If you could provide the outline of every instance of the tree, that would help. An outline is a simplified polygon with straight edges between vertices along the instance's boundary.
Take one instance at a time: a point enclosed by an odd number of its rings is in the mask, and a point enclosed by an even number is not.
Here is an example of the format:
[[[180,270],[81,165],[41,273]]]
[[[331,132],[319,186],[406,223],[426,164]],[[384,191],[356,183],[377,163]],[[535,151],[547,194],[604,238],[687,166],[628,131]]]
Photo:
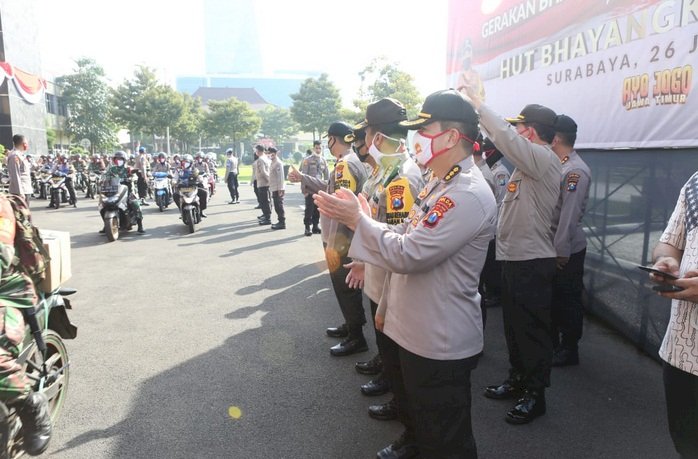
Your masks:
[[[188,94],[182,93],[183,111],[182,115],[179,119],[170,129],[171,136],[179,142],[180,147],[180,151],[185,151],[189,150],[189,146],[197,143],[202,133],[202,124],[204,117],[203,111],[201,105],[200,99],[194,98]]]
[[[358,98],[354,101],[354,105],[364,114],[367,105],[383,98],[391,97],[400,101],[406,108],[410,117],[417,114],[423,100],[420,94],[414,85],[414,80],[411,75],[399,69],[395,63],[390,62],[384,57],[379,57],[371,61],[359,74],[361,81],[361,85]]]
[[[203,125],[203,129],[209,140],[213,140],[220,143],[227,142],[231,142],[235,151],[239,141],[251,138],[259,131],[261,124],[261,120],[257,114],[251,109],[248,103],[240,101],[234,97],[223,101],[217,101],[211,100],[208,104],[209,112],[204,116]]]
[[[259,113],[262,121],[260,130],[263,135],[273,139],[278,143],[282,143],[286,140],[294,136],[298,131],[298,126],[293,119],[289,110],[284,108],[268,106]]]
[[[56,130],[50,127],[46,127],[46,137],[47,141],[48,151],[52,151],[54,148],[55,143],[57,136]]]
[[[128,130],[133,140],[135,139],[140,140],[146,126],[147,126],[151,113],[148,112],[144,102],[147,93],[154,90],[158,85],[158,81],[154,70],[144,66],[139,66],[134,73],[134,77],[130,80],[124,80],[124,82],[111,92],[112,114],[115,121],[122,127]]]
[[[327,129],[330,124],[340,118],[341,101],[339,91],[329,79],[328,75],[323,73],[317,80],[312,78],[306,79],[302,84],[298,93],[290,95],[293,101],[290,111],[293,118],[299,125],[301,129],[307,132],[312,132],[313,139]]]
[[[59,77],[56,81],[58,85],[62,87],[62,94],[68,110],[68,114],[66,122],[66,132],[73,140],[90,139],[92,152],[102,149],[108,149],[114,147],[116,143],[116,127],[110,116],[109,89],[104,79],[105,75],[103,68],[90,58],[83,58],[76,61],[77,68],[76,73]]]
[[[169,86],[163,85],[159,85],[150,89],[143,95],[142,104],[144,112],[148,114],[147,120],[143,124],[143,132],[155,136],[165,137],[168,128],[176,125],[185,113],[185,103],[183,95]]]

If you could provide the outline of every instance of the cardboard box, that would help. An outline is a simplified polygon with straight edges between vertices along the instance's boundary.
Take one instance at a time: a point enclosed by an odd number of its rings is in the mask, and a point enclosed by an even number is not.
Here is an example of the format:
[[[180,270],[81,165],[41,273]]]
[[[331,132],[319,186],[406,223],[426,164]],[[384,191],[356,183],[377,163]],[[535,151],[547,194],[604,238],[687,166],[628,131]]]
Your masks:
[[[70,249],[70,236],[68,232],[40,229],[40,235],[44,243],[44,247],[49,254],[50,258],[47,269],[45,279],[39,284],[39,289],[45,292],[51,292],[67,281],[72,277]]]

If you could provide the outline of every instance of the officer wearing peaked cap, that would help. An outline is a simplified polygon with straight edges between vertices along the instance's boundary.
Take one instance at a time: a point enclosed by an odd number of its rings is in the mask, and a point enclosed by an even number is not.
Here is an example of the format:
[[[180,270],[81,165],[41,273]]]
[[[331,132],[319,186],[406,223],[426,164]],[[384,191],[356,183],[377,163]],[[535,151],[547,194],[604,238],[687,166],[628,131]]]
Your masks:
[[[379,458],[414,457],[477,457],[471,422],[470,372],[475,367],[483,346],[480,300],[477,288],[489,241],[493,236],[496,218],[496,204],[492,193],[472,158],[473,145],[478,134],[478,117],[471,105],[453,89],[432,94],[425,101],[418,119],[401,123],[405,127],[418,130],[414,137],[416,160],[433,170],[433,177],[420,192],[404,224],[392,226],[372,220],[365,212],[368,205],[342,189],[333,196],[321,192],[316,199],[322,214],[338,219],[356,231],[349,255],[382,268],[391,273],[388,279],[387,302],[384,330],[387,345],[384,357],[384,370],[401,373],[404,384],[392,388],[399,405],[399,418],[405,425],[405,431],[399,439],[378,453]]]
[[[577,126],[573,119],[565,115],[558,115],[555,127],[556,134],[552,146],[562,165],[562,186],[560,199],[554,220],[556,224],[554,241],[557,257],[557,271],[553,286],[552,318],[553,322],[553,343],[556,347],[553,357],[553,366],[577,365],[579,361],[578,350],[578,342],[581,338],[583,326],[583,307],[582,302],[584,263],[586,251],[586,238],[582,222],[588,200],[591,177],[590,169],[574,149],[577,132]]]
[[[554,211],[560,195],[561,163],[550,146],[555,134],[556,114],[549,108],[534,104],[526,106],[517,117],[504,120],[483,103],[474,84],[463,89],[481,115],[481,125],[498,149],[516,168],[510,178],[500,210],[497,231],[496,254],[498,260],[502,260],[502,300],[505,335],[509,353],[510,369],[508,378],[501,384],[487,387],[484,396],[496,399],[517,399],[515,405],[504,417],[510,424],[525,424],[546,412],[545,388],[550,385],[550,373],[553,353],[551,313],[552,283],[556,270],[553,225]]]
[[[337,327],[331,327],[326,330],[328,336],[347,339],[329,349],[332,356],[344,356],[368,350],[362,328],[366,321],[361,288],[353,288],[347,285],[346,278],[350,270],[344,266],[352,262],[348,255],[349,249],[354,233],[344,225],[321,215],[322,239],[333,288],[345,322]],[[292,182],[300,182],[303,188],[313,195],[322,190],[333,193],[340,188],[346,188],[357,194],[362,190],[367,177],[367,171],[352,149],[352,129],[348,124],[340,121],[331,124],[327,130],[328,147],[337,162],[327,181],[296,171],[288,176]]]
[[[314,141],[312,153],[303,159],[300,168],[300,173],[319,179],[326,183],[329,179],[329,172],[327,164],[322,155],[322,145],[319,140]],[[310,192],[307,186],[301,182],[301,190],[305,197],[305,209],[304,214],[305,236],[309,236],[322,233],[319,227],[319,214],[313,200],[314,193]]]

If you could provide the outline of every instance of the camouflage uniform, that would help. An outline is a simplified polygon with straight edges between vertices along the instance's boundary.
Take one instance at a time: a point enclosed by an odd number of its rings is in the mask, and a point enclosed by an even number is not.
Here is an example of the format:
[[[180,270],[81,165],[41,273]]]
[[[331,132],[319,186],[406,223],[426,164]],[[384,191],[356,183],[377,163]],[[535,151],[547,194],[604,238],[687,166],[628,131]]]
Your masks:
[[[126,166],[118,166],[114,165],[109,168],[105,174],[106,178],[119,177],[122,182],[125,182],[129,189],[128,205],[133,207],[135,209],[137,218],[138,221],[142,221],[143,217],[139,199],[134,195],[131,182],[128,180],[130,173]]]
[[[17,364],[17,359],[22,349],[22,345],[25,334],[25,324],[21,309],[33,307],[37,304],[37,298],[33,283],[29,277],[23,273],[17,271],[13,264],[14,258],[14,240],[16,224],[12,208],[9,202],[4,196],[0,196],[0,371],[0,400],[4,401],[27,394],[32,390],[29,381],[21,365]]]

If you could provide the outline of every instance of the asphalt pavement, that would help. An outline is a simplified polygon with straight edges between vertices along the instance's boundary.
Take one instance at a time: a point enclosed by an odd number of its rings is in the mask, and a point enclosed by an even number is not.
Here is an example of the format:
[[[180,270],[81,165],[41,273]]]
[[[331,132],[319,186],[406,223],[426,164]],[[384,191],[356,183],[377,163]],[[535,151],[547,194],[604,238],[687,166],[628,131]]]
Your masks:
[[[370,458],[402,432],[399,423],[371,420],[366,413],[367,405],[388,400],[389,395],[371,399],[360,394],[358,386],[369,379],[353,371],[354,362],[371,358],[376,348],[369,326],[370,351],[356,356],[331,358],[328,348],[338,341],[325,336],[324,328],[342,323],[325,266],[320,237],[303,237],[302,196],[295,185],[287,186],[287,229],[279,232],[257,224],[253,188],[241,184],[242,203],[234,206],[220,183],[205,219],[194,234],[187,234],[174,205],[161,214],[155,206],[144,207],[146,235],[129,232],[112,244],[97,232],[102,226],[95,201],[81,198],[77,208],[45,209],[46,201],[32,201],[32,210],[38,227],[71,232],[73,276],[67,286],[77,288],[70,317],[79,327],[77,340],[67,342],[71,360],[69,393],[46,458],[84,458]],[[508,363],[502,330],[501,308],[489,309],[485,353],[472,377],[474,430],[480,458],[676,458],[667,428],[660,365],[601,324],[588,320],[581,346],[581,366],[553,370],[552,387],[547,391],[547,414],[530,425],[512,426],[503,421],[511,403],[486,399],[481,394],[483,386],[503,381]]]

